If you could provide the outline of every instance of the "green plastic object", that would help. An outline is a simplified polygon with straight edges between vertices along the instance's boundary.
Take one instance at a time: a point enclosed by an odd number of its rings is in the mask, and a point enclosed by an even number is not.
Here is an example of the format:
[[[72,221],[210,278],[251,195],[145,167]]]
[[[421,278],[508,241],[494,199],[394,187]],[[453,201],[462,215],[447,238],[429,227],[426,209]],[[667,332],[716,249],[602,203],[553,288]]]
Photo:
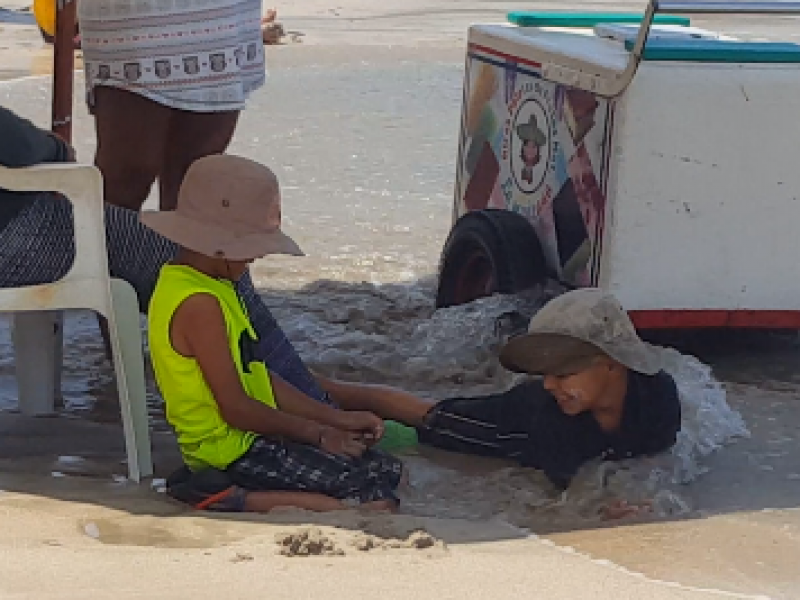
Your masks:
[[[647,42],[643,56],[644,61],[706,62],[723,63],[800,63],[800,45],[791,43],[754,42],[690,39],[682,40],[672,39],[654,39]],[[633,41],[626,41],[625,47],[629,52],[633,47]]]
[[[417,446],[419,442],[417,432],[415,428],[406,426],[397,422],[388,420],[384,422],[384,434],[381,440],[376,445],[377,448],[387,452],[396,452],[413,448]]]
[[[576,28],[592,28],[599,24],[610,23],[641,23],[644,15],[639,13],[587,12],[547,12],[513,11],[508,13],[507,18],[510,23],[523,27],[553,27]],[[690,26],[690,19],[685,17],[670,15],[655,15],[652,23],[663,25]]]

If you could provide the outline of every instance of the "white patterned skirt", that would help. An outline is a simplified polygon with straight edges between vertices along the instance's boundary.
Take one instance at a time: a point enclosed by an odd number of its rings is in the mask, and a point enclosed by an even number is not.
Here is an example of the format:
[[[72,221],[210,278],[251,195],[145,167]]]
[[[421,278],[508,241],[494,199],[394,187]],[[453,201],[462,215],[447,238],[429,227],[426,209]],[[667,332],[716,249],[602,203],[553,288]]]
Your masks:
[[[171,108],[195,112],[241,111],[249,94],[263,85],[265,78],[265,58],[260,26],[262,0],[79,0],[78,5],[88,102],[93,106],[93,88],[99,85],[115,87],[133,92]]]

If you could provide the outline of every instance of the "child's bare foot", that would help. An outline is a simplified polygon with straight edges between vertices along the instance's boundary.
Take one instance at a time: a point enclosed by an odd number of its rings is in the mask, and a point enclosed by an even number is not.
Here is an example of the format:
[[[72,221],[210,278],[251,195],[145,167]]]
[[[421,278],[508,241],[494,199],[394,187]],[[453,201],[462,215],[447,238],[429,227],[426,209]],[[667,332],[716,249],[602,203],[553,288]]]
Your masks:
[[[270,21],[266,22],[262,21],[261,28],[263,43],[267,45],[276,45],[280,43],[281,38],[285,36],[285,32],[283,26],[279,23]]]

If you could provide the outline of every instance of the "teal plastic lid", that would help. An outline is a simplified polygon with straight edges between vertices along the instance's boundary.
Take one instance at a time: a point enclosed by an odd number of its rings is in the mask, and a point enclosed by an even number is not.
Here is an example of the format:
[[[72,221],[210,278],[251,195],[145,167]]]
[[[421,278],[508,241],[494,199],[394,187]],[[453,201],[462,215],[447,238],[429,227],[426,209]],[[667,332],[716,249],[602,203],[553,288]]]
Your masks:
[[[591,28],[603,23],[641,23],[644,15],[640,13],[588,12],[547,12],[513,11],[508,13],[507,18],[510,23],[523,27],[553,27],[576,28]],[[685,26],[690,26],[690,19],[685,17],[669,15],[656,15],[652,23],[659,24]]]
[[[691,39],[660,39],[647,41],[643,55],[645,61],[709,62],[722,63],[800,63],[800,45],[791,43],[755,42]],[[634,41],[626,41],[625,48],[629,51],[633,49]]]

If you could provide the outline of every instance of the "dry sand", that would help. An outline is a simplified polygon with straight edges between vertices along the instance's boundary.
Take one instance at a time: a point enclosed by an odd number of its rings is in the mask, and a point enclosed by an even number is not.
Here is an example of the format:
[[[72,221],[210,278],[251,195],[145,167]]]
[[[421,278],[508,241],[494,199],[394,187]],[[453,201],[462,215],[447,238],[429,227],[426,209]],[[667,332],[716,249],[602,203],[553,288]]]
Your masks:
[[[523,538],[520,532],[498,523],[480,523],[393,516],[374,517],[348,513],[327,517],[289,512],[250,520],[188,514],[162,500],[113,496],[125,508],[110,508],[100,489],[95,504],[6,492],[0,498],[4,526],[0,538],[0,594],[4,598],[249,598],[255,595],[279,600],[293,598],[364,598],[378,596],[387,600],[413,597],[447,599],[495,598],[650,599],[744,597],[697,590],[651,581],[603,562],[598,563],[535,538]],[[97,484],[83,483],[84,490]]]

